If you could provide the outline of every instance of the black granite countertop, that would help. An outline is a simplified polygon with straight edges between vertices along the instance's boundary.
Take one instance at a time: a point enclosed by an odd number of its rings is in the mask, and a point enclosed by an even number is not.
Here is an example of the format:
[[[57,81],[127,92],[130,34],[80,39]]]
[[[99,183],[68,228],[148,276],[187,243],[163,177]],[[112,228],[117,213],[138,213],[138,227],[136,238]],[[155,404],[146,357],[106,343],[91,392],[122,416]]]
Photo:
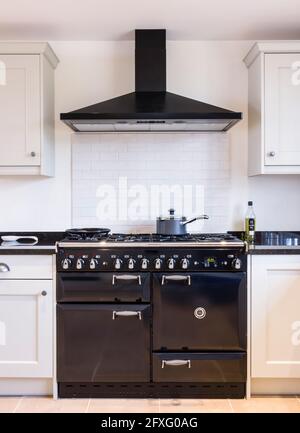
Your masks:
[[[0,255],[13,255],[17,254],[44,255],[55,254],[55,246],[56,242],[63,238],[64,232],[0,232]],[[2,236],[33,236],[37,238],[37,241],[27,239],[23,241],[15,242],[8,242],[2,240]]]
[[[31,254],[46,255],[55,253],[55,244],[64,237],[64,232],[0,232],[0,255],[11,254]],[[248,254],[255,255],[259,254],[263,255],[268,254],[275,254],[279,255],[284,254],[300,254],[300,232],[296,231],[261,231],[255,233],[255,242],[248,245]],[[37,242],[29,242],[18,244],[2,241],[2,236],[34,236],[38,238]],[[228,232],[244,240],[245,236],[245,232],[239,231],[241,232]]]
[[[261,231],[255,233],[255,239],[253,243],[248,245],[248,254],[255,255],[259,254],[263,255],[268,254],[278,255],[285,254],[300,254],[300,232],[296,231]],[[244,232],[229,232],[235,235],[242,239],[246,238]]]

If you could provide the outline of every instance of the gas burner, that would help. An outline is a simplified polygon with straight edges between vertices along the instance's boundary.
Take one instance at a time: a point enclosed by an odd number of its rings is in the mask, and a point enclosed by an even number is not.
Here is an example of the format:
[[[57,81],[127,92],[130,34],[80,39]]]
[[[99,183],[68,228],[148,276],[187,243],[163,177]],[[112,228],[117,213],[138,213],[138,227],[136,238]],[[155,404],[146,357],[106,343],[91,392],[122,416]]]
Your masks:
[[[124,242],[128,243],[143,242],[151,242],[151,238],[152,239],[150,234],[122,234],[116,233],[118,234],[112,234],[110,235],[106,238],[107,242]]]

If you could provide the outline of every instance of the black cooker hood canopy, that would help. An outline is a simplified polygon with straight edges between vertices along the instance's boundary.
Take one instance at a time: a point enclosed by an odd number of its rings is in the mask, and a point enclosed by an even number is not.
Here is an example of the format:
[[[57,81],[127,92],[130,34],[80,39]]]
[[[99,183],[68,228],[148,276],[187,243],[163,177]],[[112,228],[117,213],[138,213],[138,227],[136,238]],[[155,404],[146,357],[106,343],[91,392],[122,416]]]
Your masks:
[[[227,131],[242,118],[242,112],[235,112],[171,93],[166,91],[166,30],[135,30],[135,85],[136,91],[131,93],[77,110],[61,114],[61,119],[76,132],[149,132],[186,131],[221,132]]]

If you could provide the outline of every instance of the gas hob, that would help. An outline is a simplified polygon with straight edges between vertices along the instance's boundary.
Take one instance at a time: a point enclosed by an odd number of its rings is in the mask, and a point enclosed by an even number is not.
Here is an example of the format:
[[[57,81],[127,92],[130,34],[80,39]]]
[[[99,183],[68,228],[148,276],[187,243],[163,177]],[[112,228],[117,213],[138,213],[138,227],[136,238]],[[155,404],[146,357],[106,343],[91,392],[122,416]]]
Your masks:
[[[238,271],[242,269],[245,261],[240,259],[240,255],[244,255],[245,249],[244,242],[230,234],[189,234],[177,236],[173,235],[143,234],[107,234],[85,231],[81,232],[72,233],[68,232],[65,239],[57,243],[58,260],[57,265],[59,271],[78,272],[127,271],[151,271],[155,272],[164,271],[177,271],[181,270],[194,271],[204,270],[227,271]]]
[[[205,233],[197,234],[175,235],[143,234],[124,234],[120,233],[112,234],[78,232],[77,234],[67,233],[65,238],[57,244],[60,247],[142,247],[221,247],[244,247],[244,242],[232,235],[225,233]]]

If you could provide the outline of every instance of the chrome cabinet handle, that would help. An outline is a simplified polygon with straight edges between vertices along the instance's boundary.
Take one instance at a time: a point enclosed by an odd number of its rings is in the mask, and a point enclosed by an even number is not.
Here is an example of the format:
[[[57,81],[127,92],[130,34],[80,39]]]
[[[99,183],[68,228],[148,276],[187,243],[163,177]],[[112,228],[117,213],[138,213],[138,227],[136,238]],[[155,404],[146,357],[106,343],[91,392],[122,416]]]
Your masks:
[[[5,272],[9,272],[10,270],[9,266],[8,265],[4,263],[0,263],[0,272],[5,273]]]
[[[165,366],[180,366],[187,365],[189,369],[190,367],[191,369],[191,360],[162,360],[162,363],[161,368],[165,368]]]
[[[270,157],[274,157],[276,155],[275,151],[270,151],[269,154]]]
[[[47,296],[47,290],[46,292],[45,290],[41,292],[42,297],[43,296]]]
[[[138,316],[139,320],[142,320],[142,315],[141,311],[113,311],[112,320],[115,320],[117,316],[118,317],[129,317]]]
[[[166,280],[177,281],[187,281],[189,286],[190,284],[191,286],[191,276],[189,275],[163,275],[161,284],[164,285]]]
[[[140,275],[135,275],[126,274],[122,275],[113,275],[112,280],[112,285],[115,285],[117,279],[118,280],[137,280],[139,285],[141,285],[142,284],[141,277]]]

